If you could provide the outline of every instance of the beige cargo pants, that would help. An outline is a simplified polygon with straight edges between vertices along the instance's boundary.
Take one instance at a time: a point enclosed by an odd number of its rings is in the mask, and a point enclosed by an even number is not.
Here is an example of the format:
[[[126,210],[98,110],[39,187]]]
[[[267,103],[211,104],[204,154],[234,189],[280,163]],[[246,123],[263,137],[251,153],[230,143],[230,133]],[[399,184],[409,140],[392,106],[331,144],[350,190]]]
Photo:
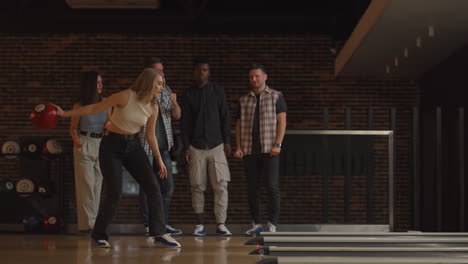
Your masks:
[[[214,192],[214,213],[218,224],[219,223],[225,223],[227,217],[228,199],[228,183],[230,180],[230,173],[226,157],[224,151],[224,144],[223,144],[211,149],[197,149],[190,145],[190,152],[191,164],[189,167],[189,173],[192,196],[192,205],[196,214],[200,214],[204,212],[204,192],[206,189],[208,177]]]

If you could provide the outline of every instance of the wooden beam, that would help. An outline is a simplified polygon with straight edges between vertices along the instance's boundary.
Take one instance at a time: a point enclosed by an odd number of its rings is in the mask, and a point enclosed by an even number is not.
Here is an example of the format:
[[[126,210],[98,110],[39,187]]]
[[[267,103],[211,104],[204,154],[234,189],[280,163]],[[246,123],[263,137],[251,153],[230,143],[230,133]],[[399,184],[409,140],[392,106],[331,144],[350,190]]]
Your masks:
[[[66,0],[67,4],[74,9],[156,9],[160,7],[160,0]]]

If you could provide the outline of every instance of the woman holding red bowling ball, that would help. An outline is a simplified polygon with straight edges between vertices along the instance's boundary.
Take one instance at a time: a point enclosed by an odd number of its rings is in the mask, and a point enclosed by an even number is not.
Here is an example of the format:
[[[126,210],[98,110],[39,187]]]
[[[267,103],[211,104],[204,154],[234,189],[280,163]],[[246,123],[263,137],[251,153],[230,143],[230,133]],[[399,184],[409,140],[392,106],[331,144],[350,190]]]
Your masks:
[[[157,98],[164,86],[164,79],[162,74],[148,67],[139,76],[130,88],[117,93],[99,102],[68,111],[64,111],[57,105],[57,115],[64,117],[69,117],[96,114],[114,107],[110,122],[100,144],[99,157],[100,166],[103,177],[103,185],[106,195],[100,204],[97,218],[91,236],[93,246],[105,248],[111,247],[108,241],[109,236],[108,229],[115,215],[121,195],[122,187],[122,164],[140,185],[147,196],[149,213],[149,227],[150,235],[154,237],[154,242],[170,247],[180,247],[179,243],[166,233],[162,200],[159,183],[154,176],[152,167],[142,146],[138,134],[141,127],[146,124],[146,137],[160,169],[159,176],[163,178],[168,174],[160,154],[155,134],[155,127],[158,114]]]

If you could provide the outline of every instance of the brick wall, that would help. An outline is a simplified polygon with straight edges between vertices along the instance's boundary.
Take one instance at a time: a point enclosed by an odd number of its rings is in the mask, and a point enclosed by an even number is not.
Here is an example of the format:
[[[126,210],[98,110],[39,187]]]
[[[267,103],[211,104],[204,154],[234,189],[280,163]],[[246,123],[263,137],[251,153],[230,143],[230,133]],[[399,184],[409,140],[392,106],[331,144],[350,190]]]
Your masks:
[[[2,33],[0,39],[0,141],[27,136],[54,136],[63,141],[67,155],[63,162],[63,182],[65,218],[68,223],[76,223],[71,143],[68,134],[69,119],[61,119],[56,129],[43,131],[32,128],[28,117],[33,105],[51,100],[66,109],[71,108],[78,93],[79,75],[82,70],[97,70],[102,74],[106,93],[113,93],[127,88],[141,71],[143,58],[149,55],[162,57],[165,61],[165,67],[168,83],[179,96],[191,82],[191,58],[198,56],[210,57],[212,79],[225,87],[233,114],[237,99],[248,90],[248,64],[254,61],[261,62],[267,67],[270,87],[283,91],[288,104],[288,129],[323,129],[323,107],[329,107],[329,129],[345,129],[345,107],[351,107],[353,116],[352,129],[367,129],[367,108],[374,107],[374,129],[389,129],[389,107],[397,107],[398,121],[396,135],[397,144],[396,177],[396,228],[402,230],[408,229],[411,224],[410,129],[411,107],[419,104],[419,91],[415,83],[407,80],[368,78],[335,78],[333,74],[334,56],[330,54],[329,47],[335,45],[330,37],[323,35],[293,34],[157,34],[8,34]],[[283,208],[280,223],[319,223],[322,218],[314,215],[314,208],[320,209],[321,182],[307,177],[292,179],[287,177],[282,179]],[[232,176],[228,217],[228,223],[248,223],[247,194],[240,161],[229,159]],[[183,168],[179,168],[180,174],[176,176],[176,184],[171,215],[173,224],[192,223],[190,189]],[[122,201],[115,223],[141,223],[136,198],[126,197]],[[339,222],[342,217],[342,200],[343,178],[337,175],[333,182],[335,198],[329,209],[331,221]],[[20,160],[9,161],[0,159],[1,174],[17,179],[19,175]],[[360,210],[365,207],[364,192],[357,192],[353,197],[353,209]],[[212,211],[212,191],[208,188],[206,200],[206,211]],[[353,188],[360,190],[365,183],[357,178]],[[303,195],[296,192],[297,186],[308,186]],[[376,216],[378,222],[386,221],[384,214]],[[291,202],[288,197],[298,200],[312,200],[302,202]],[[208,221],[214,222],[214,217],[209,213]],[[180,127],[176,121],[175,128]]]

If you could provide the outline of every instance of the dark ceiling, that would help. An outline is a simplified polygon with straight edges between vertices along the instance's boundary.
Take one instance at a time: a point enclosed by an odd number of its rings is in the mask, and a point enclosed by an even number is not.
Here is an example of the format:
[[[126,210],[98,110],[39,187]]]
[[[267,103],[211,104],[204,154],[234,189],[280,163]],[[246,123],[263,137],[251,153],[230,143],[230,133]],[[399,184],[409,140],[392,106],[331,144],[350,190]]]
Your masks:
[[[0,31],[5,32],[151,32],[197,32],[202,33],[263,32],[267,33],[302,32],[333,35],[337,40],[345,40],[349,35],[369,4],[371,0],[330,0],[326,1],[304,0],[291,0],[283,1],[259,0],[160,0],[160,8],[153,10],[121,9],[71,9],[65,0],[0,0]]]

